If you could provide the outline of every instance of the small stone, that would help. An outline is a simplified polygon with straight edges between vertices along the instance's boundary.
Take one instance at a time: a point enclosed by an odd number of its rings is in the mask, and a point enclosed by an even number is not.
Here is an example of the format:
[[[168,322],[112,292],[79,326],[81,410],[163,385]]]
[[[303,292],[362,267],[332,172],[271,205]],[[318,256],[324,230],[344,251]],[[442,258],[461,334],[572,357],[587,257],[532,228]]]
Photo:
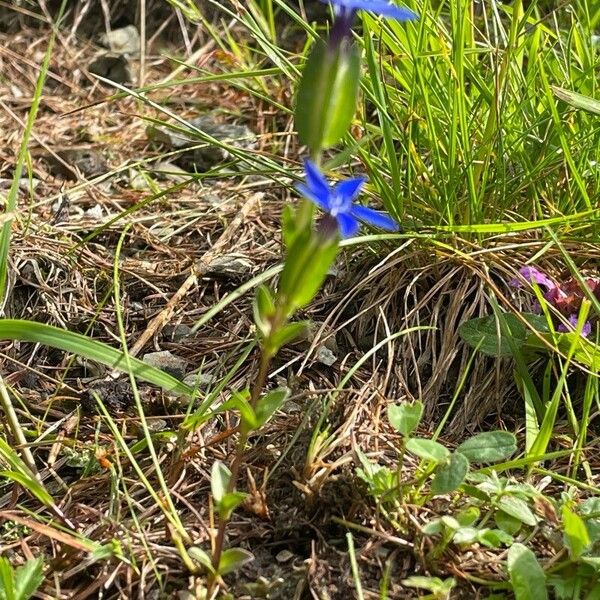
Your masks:
[[[130,84],[133,80],[129,62],[125,56],[119,55],[114,56],[106,54],[98,57],[91,62],[88,69],[91,73],[120,84]]]
[[[215,258],[210,264],[208,270],[208,274],[226,275],[230,276],[245,277],[252,271],[252,262],[242,256],[234,254],[227,254]]]
[[[33,191],[39,186],[40,180],[33,178],[30,179],[25,177],[19,179],[18,187],[21,191],[26,192]],[[11,188],[13,179],[8,178],[0,178],[0,189],[4,190],[8,190]]]
[[[177,159],[177,163],[187,171],[193,171],[204,172],[221,163],[229,161],[233,158],[228,151],[201,138],[194,129],[199,130],[206,135],[220,142],[246,150],[253,150],[256,146],[256,136],[249,128],[243,125],[220,123],[209,113],[189,121],[190,129],[185,132],[162,126],[150,126],[147,130],[147,135],[152,141],[160,143],[172,149],[181,149],[182,153]],[[198,149],[189,147],[201,145]],[[181,124],[176,124],[177,128],[181,128]]]
[[[190,336],[192,333],[192,328],[187,325],[183,324],[178,324],[172,325],[168,324],[163,329],[163,333],[164,337],[170,341],[179,342]]]
[[[316,360],[321,363],[327,366],[331,366],[337,361],[337,357],[330,349],[325,346],[320,346],[317,351]]]
[[[101,205],[97,204],[92,207],[84,211],[84,217],[93,221],[98,222],[102,221],[104,217]]]
[[[282,563],[289,562],[294,556],[294,554],[288,550],[282,550],[277,554],[275,558],[276,558],[277,562]]]
[[[75,173],[78,169],[85,177],[93,177],[107,173],[110,169],[106,161],[100,152],[92,148],[67,148],[69,149],[58,150],[56,153],[60,160],[48,153],[43,155],[43,159],[47,162],[53,175],[64,178],[74,180],[76,179]],[[73,169],[67,167],[66,165],[73,167]]]
[[[141,191],[145,191],[151,189],[150,181],[148,180],[149,176],[146,172],[131,168],[129,171],[129,187],[134,190]]]
[[[104,34],[100,38],[100,43],[115,53],[122,54],[139,54],[141,47],[141,41],[139,33],[137,29],[133,24],[128,26],[110,31]]]
[[[179,183],[189,180],[189,173],[175,164],[167,161],[159,161],[152,166],[152,173],[156,175],[158,179],[170,180]]]
[[[197,372],[188,375],[184,378],[183,382],[188,386],[194,389],[198,389],[209,386],[215,381],[215,377],[212,375]]]
[[[148,430],[152,433],[157,433],[166,430],[168,426],[166,420],[162,419],[148,419],[147,424]],[[136,429],[138,436],[144,436],[144,431],[140,424]]]
[[[169,351],[161,351],[144,354],[142,361],[149,365],[162,370],[179,380],[182,381],[184,380],[187,363],[185,360],[175,356]]]

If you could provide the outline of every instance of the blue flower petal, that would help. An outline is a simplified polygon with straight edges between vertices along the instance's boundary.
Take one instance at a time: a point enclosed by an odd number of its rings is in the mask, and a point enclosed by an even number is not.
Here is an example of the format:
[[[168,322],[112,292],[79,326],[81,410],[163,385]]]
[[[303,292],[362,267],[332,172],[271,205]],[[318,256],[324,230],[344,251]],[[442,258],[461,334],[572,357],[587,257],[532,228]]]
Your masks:
[[[329,1],[336,7],[341,8],[355,10],[364,10],[372,12],[378,15],[391,18],[400,21],[414,20],[418,18],[417,14],[408,9],[395,6],[384,0],[320,0],[325,3]]]
[[[336,184],[333,190],[333,194],[343,198],[346,201],[352,202],[358,195],[362,186],[366,183],[366,178],[356,178],[352,179],[344,180]]]
[[[340,233],[343,238],[353,237],[358,231],[360,226],[358,221],[354,217],[349,214],[343,213],[339,213],[336,217],[339,227]]]
[[[359,205],[354,205],[349,213],[354,217],[368,224],[390,231],[398,231],[400,228],[398,223],[393,219],[384,213]]]
[[[324,207],[326,211],[329,207],[330,189],[329,184],[316,165],[311,161],[305,158],[304,163],[306,176],[306,180],[308,187],[312,192],[313,196],[318,197],[320,201],[319,206]]]
[[[316,195],[309,187],[303,184],[297,184],[295,187],[299,194],[306,198],[310,200],[320,208],[325,211],[329,211],[329,207],[328,203],[324,202],[321,197]]]

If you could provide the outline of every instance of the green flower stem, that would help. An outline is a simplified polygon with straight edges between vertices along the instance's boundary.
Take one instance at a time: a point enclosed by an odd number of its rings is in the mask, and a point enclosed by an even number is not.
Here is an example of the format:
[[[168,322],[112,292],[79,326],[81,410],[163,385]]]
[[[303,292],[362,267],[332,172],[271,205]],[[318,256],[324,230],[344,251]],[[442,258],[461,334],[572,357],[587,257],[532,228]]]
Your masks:
[[[229,519],[220,519],[212,557],[212,563],[214,571],[209,580],[207,598],[210,598],[219,577],[218,570],[219,565],[224,546],[225,534]],[[226,492],[228,494],[235,491],[237,482],[245,451],[249,433],[245,428],[241,428],[230,470],[231,474]],[[259,370],[251,392],[250,404],[253,410],[256,406],[259,398],[266,381],[269,366],[272,358],[271,354],[266,352],[263,347],[261,354]]]

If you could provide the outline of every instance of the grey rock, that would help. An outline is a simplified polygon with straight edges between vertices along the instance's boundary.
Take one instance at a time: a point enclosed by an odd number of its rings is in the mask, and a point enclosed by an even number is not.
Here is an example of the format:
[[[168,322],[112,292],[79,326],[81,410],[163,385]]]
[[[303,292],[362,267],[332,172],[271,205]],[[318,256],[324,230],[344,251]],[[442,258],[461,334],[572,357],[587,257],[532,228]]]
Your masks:
[[[35,190],[38,186],[41,180],[34,178],[30,179],[26,177],[19,178],[18,186],[20,191],[27,192]],[[12,186],[13,178],[0,178],[0,189],[4,191],[5,190],[9,190]]]
[[[169,324],[163,328],[163,333],[164,337],[170,341],[179,342],[188,337],[192,334],[192,328],[187,325],[183,324],[177,324],[173,325]]]
[[[187,361],[175,356],[169,351],[161,351],[157,352],[148,353],[143,356],[143,362],[149,365],[162,370],[183,382],[187,366]]]
[[[252,150],[256,148],[256,136],[247,126],[241,125],[221,123],[216,120],[213,114],[209,113],[188,121],[192,127],[187,132],[181,131],[179,123],[176,130],[163,126],[150,126],[147,131],[148,137],[153,141],[164,145],[173,150],[183,150],[176,162],[185,170],[202,172],[209,170],[219,164],[232,159],[231,153],[221,147],[206,140],[192,128],[196,129],[219,142],[245,150]],[[202,147],[190,148],[198,145]]]
[[[252,270],[252,262],[242,255],[232,254],[225,254],[214,259],[210,264],[208,270],[208,274],[223,275],[237,277],[246,277]]]
[[[277,562],[282,563],[289,562],[293,557],[294,559],[294,554],[290,551],[286,549],[284,549],[277,554],[275,558],[276,558]]]
[[[108,48],[113,52],[121,54],[139,54],[141,47],[141,41],[139,33],[137,29],[133,24],[128,26],[110,31],[104,34],[100,38],[100,43],[104,46]]]
[[[184,378],[183,382],[190,387],[196,389],[204,388],[211,385],[215,380],[215,376],[204,373],[197,372],[188,375]]]
[[[320,346],[317,351],[316,357],[317,361],[327,366],[331,366],[337,361],[337,357],[330,349],[325,346]]]
[[[106,54],[97,57],[89,64],[88,69],[91,73],[120,84],[130,84],[133,80],[131,71],[128,59],[122,55],[114,55]]]
[[[87,147],[81,148],[75,147],[56,151],[57,156],[62,160],[59,160],[54,156],[49,153],[43,155],[43,158],[48,165],[51,173],[55,176],[72,180],[76,179],[75,173],[78,169],[85,177],[95,177],[107,173],[110,169],[106,161],[100,152],[92,148]],[[67,167],[68,164],[72,169]]]

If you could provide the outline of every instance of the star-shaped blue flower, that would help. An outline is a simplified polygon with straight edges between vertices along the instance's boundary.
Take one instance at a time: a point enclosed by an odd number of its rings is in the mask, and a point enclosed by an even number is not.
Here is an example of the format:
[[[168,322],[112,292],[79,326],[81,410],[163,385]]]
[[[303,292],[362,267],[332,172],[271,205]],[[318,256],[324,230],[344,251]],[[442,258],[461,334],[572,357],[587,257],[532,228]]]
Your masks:
[[[354,13],[358,10],[363,10],[371,12],[378,15],[401,21],[412,20],[417,19],[417,15],[411,10],[392,5],[385,0],[320,0],[325,3],[330,2],[341,14],[350,15]]]
[[[362,178],[355,178],[344,180],[331,187],[328,182],[315,164],[309,160],[304,160],[306,184],[299,184],[296,188],[300,194],[310,200],[337,221],[338,230],[343,238],[355,236],[360,226],[359,221],[390,231],[398,231],[400,228],[397,222],[387,215],[369,208],[353,203],[366,180]]]

